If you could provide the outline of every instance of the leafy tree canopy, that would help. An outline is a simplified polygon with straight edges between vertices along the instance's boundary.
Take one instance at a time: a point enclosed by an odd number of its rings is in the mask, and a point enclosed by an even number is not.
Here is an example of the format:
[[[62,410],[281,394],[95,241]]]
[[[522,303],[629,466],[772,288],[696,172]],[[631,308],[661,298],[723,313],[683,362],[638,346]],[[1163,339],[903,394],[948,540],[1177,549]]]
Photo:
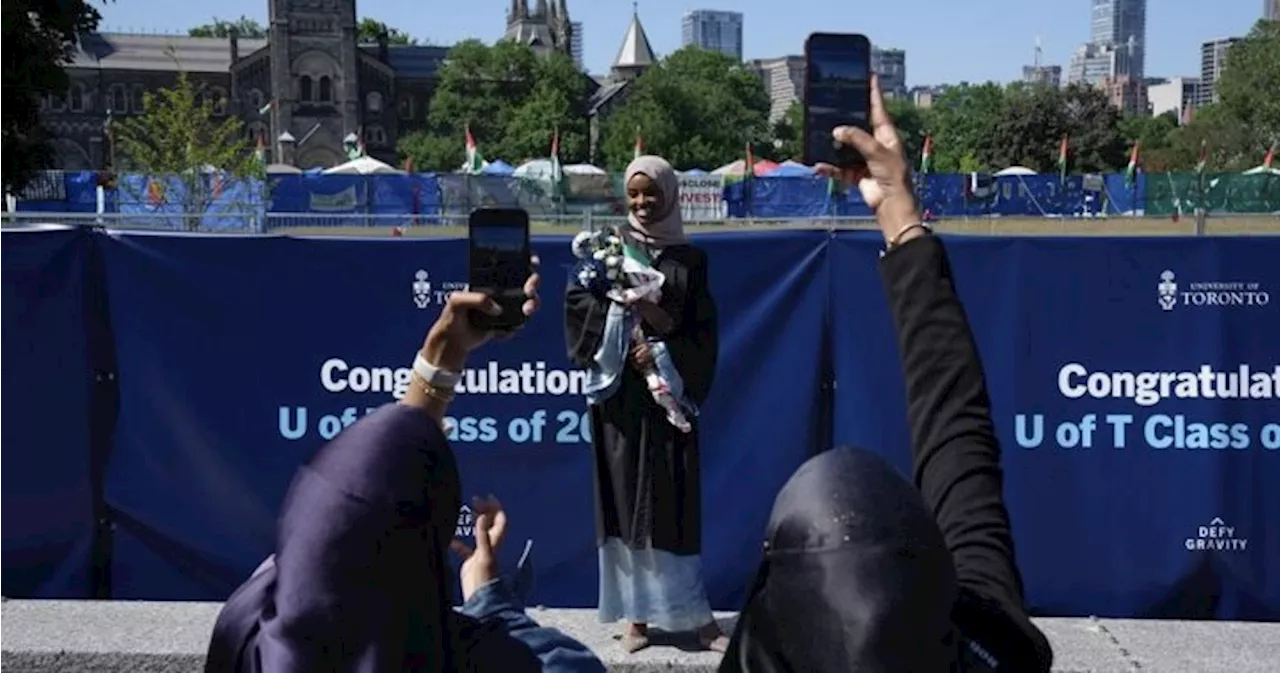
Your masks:
[[[3,68],[4,105],[0,113],[2,128],[3,180],[6,191],[20,191],[35,173],[50,166],[54,157],[49,136],[40,119],[41,100],[48,95],[65,95],[70,81],[64,68],[70,61],[81,35],[95,30],[101,18],[98,10],[81,0],[54,2],[31,0],[9,0],[3,4],[3,38],[5,53]]]

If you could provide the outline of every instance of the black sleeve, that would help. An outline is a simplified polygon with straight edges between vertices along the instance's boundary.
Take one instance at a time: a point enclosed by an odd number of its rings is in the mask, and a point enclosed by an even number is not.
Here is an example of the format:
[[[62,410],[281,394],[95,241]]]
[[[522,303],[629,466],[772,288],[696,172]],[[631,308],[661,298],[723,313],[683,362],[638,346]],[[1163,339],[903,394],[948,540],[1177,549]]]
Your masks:
[[[704,403],[712,388],[718,357],[718,321],[717,308],[709,288],[707,256],[701,251],[690,246],[678,259],[673,256],[667,264],[660,264],[660,269],[668,276],[663,288],[663,299],[660,305],[672,318],[674,327],[665,337],[674,362],[684,382],[686,391],[692,400],[699,405]]]
[[[1027,671],[1048,671],[1052,660],[1050,646],[1026,615],[1022,581],[1016,562],[1008,512],[1004,503],[1001,453],[991,416],[989,396],[981,363],[967,317],[955,291],[950,265],[942,242],[932,235],[911,240],[883,257],[880,270],[897,333],[907,395],[908,421],[913,443],[913,479],[938,522],[954,561],[962,596],[957,605],[957,624],[967,635],[994,630],[1004,633],[981,633],[982,644],[994,647],[992,636],[1007,641],[1008,657]],[[1003,628],[988,628],[994,624],[1015,629],[1013,633]]]
[[[567,354],[571,362],[578,367],[587,367],[592,361],[599,348],[603,336],[608,308],[608,300],[597,296],[587,289],[570,281],[565,298],[565,331]]]

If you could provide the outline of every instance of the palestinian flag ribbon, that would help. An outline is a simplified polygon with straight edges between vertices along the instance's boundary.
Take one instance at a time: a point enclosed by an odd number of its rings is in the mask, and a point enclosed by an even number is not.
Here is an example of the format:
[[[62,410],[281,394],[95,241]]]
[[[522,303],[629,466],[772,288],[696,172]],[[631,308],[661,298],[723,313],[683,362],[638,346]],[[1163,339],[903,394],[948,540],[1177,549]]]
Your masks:
[[[1060,176],[1060,183],[1065,183],[1067,177],[1068,159],[1068,150],[1069,146],[1068,137],[1064,135],[1061,140],[1059,150],[1057,162]]]
[[[927,174],[931,171],[932,157],[932,137],[931,133],[927,133],[923,144],[920,161],[919,173],[923,174]]]
[[[1203,175],[1207,168],[1208,157],[1207,144],[1207,140],[1202,139],[1198,161],[1196,165],[1195,172],[1199,175]]]
[[[633,151],[633,159],[638,158],[643,155],[644,150],[643,139],[639,125],[636,129],[636,136]]]
[[[1130,159],[1125,172],[1125,178],[1126,184],[1131,186],[1135,184],[1139,167],[1140,145],[1140,141],[1135,141],[1131,151]]]
[[[475,139],[470,129],[469,124],[465,128],[465,144],[466,158],[462,168],[464,173],[477,174],[483,169],[485,163],[484,158],[478,151]]]

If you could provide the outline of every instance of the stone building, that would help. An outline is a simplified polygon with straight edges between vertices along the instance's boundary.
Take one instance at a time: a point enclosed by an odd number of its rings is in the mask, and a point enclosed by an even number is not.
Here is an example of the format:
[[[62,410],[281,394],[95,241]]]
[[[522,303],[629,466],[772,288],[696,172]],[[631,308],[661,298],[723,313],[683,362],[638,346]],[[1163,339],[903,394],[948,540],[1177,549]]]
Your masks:
[[[445,58],[448,47],[388,45],[385,38],[374,44],[358,44],[356,0],[268,0],[268,39],[219,38],[101,33],[86,36],[69,69],[72,84],[65,95],[45,99],[43,119],[54,135],[59,167],[68,170],[100,168],[112,165],[111,148],[104,132],[108,116],[118,118],[141,113],[144,91],[173,86],[181,69],[220,102],[214,114],[240,116],[251,142],[263,137],[272,162],[292,163],[303,168],[331,166],[346,160],[346,145],[362,135],[369,155],[392,164],[398,137],[423,126],[438,70]]]
[[[572,57],[574,27],[569,17],[566,0],[538,0],[531,10],[527,0],[512,0],[507,19],[507,28],[503,38],[528,45],[536,53],[543,55],[556,50]]]

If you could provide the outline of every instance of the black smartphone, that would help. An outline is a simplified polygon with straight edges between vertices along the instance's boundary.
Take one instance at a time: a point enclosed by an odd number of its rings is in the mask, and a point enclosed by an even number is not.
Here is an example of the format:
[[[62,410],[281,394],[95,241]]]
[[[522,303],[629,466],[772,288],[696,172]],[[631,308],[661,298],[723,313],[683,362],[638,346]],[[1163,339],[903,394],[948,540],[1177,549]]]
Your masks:
[[[805,42],[806,71],[803,108],[804,163],[810,165],[822,162],[845,168],[865,168],[865,160],[854,148],[835,141],[831,131],[838,126],[856,126],[870,132],[871,80],[871,43],[865,35],[854,34],[813,33]]]
[[[509,331],[521,326],[526,320],[522,307],[527,298],[523,287],[531,272],[531,256],[529,220],[526,210],[513,208],[485,208],[472,211],[469,221],[469,290],[488,294],[502,309],[501,315],[493,316],[472,312],[472,321],[479,328],[497,331]]]

